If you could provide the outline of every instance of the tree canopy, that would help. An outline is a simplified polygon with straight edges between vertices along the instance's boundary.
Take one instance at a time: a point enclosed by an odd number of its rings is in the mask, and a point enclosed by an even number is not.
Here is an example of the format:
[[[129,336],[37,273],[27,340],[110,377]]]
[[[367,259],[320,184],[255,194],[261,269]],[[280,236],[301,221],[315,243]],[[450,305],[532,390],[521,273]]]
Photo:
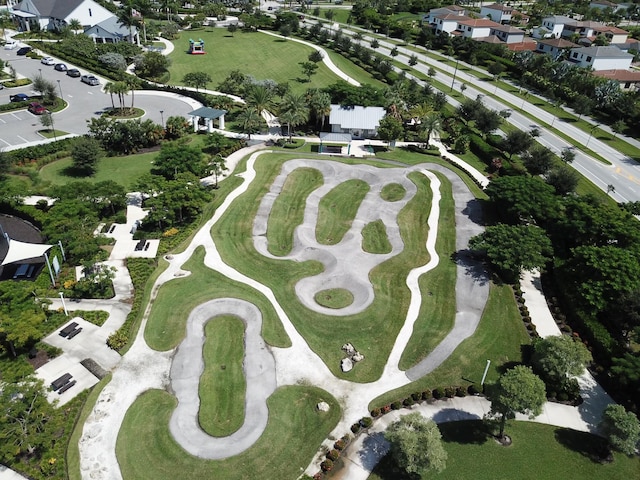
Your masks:
[[[600,430],[610,443],[611,447],[627,455],[633,455],[640,442],[640,422],[635,414],[626,410],[622,405],[611,404],[605,409],[602,420],[599,426]]]
[[[536,369],[543,377],[551,381],[559,384],[565,381],[568,377],[577,376],[583,373],[586,365],[592,361],[592,355],[583,343],[565,335],[559,335],[537,340],[534,344],[534,353],[532,361]]]
[[[433,420],[425,418],[418,412],[402,416],[398,421],[390,425],[385,433],[385,437],[391,444],[390,452],[399,467],[403,468],[408,474],[415,474],[425,479],[430,470],[441,472],[446,466],[447,453],[444,448],[441,438],[441,434],[436,424]]]

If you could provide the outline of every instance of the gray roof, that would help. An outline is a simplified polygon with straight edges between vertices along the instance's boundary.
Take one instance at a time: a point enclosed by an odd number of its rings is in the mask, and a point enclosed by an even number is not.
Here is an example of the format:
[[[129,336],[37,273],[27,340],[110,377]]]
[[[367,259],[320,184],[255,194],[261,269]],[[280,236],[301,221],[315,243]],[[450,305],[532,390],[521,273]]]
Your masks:
[[[116,16],[113,16],[84,31],[86,35],[95,35],[98,37],[105,37],[109,35],[113,37],[126,37],[130,35],[129,28],[121,24]],[[136,27],[132,25],[131,31],[134,35],[137,31]]]
[[[373,107],[351,106],[331,105],[331,109],[329,123],[333,125],[339,125],[344,129],[359,129],[372,130],[376,129],[379,125],[380,120],[384,117],[386,113],[384,107]]]
[[[574,24],[578,22],[576,20],[566,16],[560,15],[554,15],[552,16],[545,17],[541,20],[546,21],[550,21],[554,23],[555,24]]]
[[[576,52],[584,54],[591,56],[595,58],[626,58],[634,56],[621,50],[615,46],[593,46],[589,47],[583,47],[575,48],[571,49],[572,52]]]
[[[336,142],[344,142],[348,143],[351,142],[352,138],[351,134],[343,133],[320,132],[319,136],[321,141]]]
[[[75,10],[78,6],[82,4],[84,0],[23,0],[13,9],[37,14],[42,17],[46,17],[64,19]]]
[[[191,116],[196,116],[204,118],[212,119],[214,120],[222,116],[228,112],[225,110],[220,110],[208,107],[201,107],[187,114]]]

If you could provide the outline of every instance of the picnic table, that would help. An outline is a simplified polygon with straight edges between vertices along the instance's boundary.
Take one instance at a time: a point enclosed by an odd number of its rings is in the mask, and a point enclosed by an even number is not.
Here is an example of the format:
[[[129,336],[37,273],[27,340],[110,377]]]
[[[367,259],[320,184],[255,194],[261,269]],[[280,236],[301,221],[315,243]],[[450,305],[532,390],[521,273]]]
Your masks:
[[[70,333],[74,331],[78,325],[78,323],[76,322],[72,322],[61,330],[58,334],[63,337],[67,337]]]
[[[51,383],[52,390],[58,390],[62,388],[69,383],[72,377],[72,375],[68,373],[65,373],[65,374],[55,380]],[[75,380],[74,383],[75,385]]]
[[[80,333],[82,331],[82,327],[79,327],[74,330],[68,335],[67,339],[70,340]]]

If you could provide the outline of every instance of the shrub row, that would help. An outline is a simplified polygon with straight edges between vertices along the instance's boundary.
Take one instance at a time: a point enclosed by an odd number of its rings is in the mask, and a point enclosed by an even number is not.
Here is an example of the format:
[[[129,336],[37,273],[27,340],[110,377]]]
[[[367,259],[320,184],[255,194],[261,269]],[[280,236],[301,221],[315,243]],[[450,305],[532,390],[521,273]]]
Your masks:
[[[22,166],[28,164],[36,164],[38,167],[43,166],[39,163],[44,159],[48,159],[45,164],[60,157],[58,156],[54,158],[48,157],[54,154],[58,155],[64,153],[62,156],[68,156],[74,140],[69,138],[54,142],[32,146],[12,151],[7,153],[13,166]]]

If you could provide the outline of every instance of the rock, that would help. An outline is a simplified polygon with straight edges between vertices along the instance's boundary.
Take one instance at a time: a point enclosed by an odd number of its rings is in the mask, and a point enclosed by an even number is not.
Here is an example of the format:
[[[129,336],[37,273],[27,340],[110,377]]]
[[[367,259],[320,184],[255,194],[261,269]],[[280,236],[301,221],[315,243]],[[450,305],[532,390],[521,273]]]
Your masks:
[[[353,362],[359,362],[363,360],[365,356],[356,351],[354,355],[351,358]]]
[[[343,358],[341,362],[341,368],[343,372],[347,372],[352,370],[353,366],[353,363],[350,358]]]
[[[351,343],[347,343],[342,346],[342,349],[347,355],[352,356],[356,351],[352,344]]]
[[[329,411],[330,407],[326,402],[322,401],[317,404],[317,410],[320,411],[325,412]]]

